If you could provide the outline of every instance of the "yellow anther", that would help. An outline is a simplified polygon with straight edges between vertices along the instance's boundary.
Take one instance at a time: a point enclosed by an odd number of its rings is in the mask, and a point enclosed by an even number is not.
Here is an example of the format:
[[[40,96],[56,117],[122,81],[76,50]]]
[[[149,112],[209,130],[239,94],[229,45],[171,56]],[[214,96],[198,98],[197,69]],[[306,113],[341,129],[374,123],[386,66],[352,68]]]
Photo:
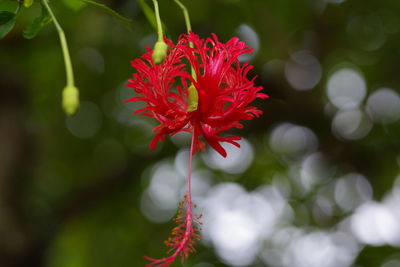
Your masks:
[[[196,87],[193,85],[191,85],[188,89],[188,103],[187,112],[191,112],[197,110],[198,106],[198,93]]]

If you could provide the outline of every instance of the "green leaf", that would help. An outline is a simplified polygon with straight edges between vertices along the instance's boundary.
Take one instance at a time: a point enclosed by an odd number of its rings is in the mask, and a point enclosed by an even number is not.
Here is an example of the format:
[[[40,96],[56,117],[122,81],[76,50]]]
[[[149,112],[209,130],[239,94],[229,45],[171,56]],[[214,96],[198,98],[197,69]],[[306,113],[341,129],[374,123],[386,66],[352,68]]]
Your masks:
[[[100,8],[101,8],[118,20],[131,30],[132,27],[132,21],[129,19],[121,15],[112,9],[103,4],[94,1],[88,0],[79,0],[81,1],[88,4],[91,4]]]
[[[7,11],[0,11],[0,25],[4,24],[8,22],[14,18],[15,16],[15,14],[11,12]]]
[[[4,38],[12,29],[14,27],[16,20],[16,14],[13,13],[8,11],[0,11],[0,39]]]
[[[16,10],[18,10],[20,3],[19,3],[16,1],[12,1],[0,0],[0,11],[11,11],[9,12],[17,13]]]
[[[40,32],[42,28],[52,21],[52,20],[47,10],[43,5],[42,7],[42,12],[41,16],[34,19],[31,25],[30,25],[24,29],[23,34],[24,38],[29,39],[36,37],[36,35]]]

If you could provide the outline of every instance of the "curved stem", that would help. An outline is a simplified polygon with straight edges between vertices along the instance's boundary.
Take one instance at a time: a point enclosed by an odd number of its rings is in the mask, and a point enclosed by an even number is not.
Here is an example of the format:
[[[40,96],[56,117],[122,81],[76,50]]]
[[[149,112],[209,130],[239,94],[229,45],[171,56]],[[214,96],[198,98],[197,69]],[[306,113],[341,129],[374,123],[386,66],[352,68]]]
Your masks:
[[[184,17],[187,29],[187,32],[190,32],[191,30],[191,26],[189,14],[187,9],[186,6],[185,6],[178,0],[174,0],[175,2],[182,10]]]
[[[45,6],[53,21],[59,35],[61,45],[65,64],[67,81],[67,86],[74,86],[74,78],[72,65],[70,56],[66,39],[64,32],[62,28],[58,22],[53,12],[48,3],[48,0],[42,0],[43,5]]]
[[[155,11],[156,20],[157,24],[158,40],[158,41],[162,41],[163,39],[163,32],[161,20],[160,16],[159,11],[158,1],[157,0],[153,0],[154,7]]]
[[[187,31],[188,33],[192,31],[191,27],[190,16],[189,18],[189,13],[185,5],[184,6],[180,0],[174,0],[177,5],[181,8],[183,13],[186,25]],[[197,80],[197,76],[193,67],[191,67],[191,74],[194,79]],[[194,48],[194,46],[192,42],[189,43],[190,48]]]

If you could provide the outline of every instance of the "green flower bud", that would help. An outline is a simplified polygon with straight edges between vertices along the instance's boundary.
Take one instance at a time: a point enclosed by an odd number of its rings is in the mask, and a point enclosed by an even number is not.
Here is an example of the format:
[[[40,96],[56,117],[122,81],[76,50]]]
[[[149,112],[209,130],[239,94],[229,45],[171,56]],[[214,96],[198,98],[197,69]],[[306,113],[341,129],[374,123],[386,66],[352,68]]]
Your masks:
[[[158,40],[160,41],[157,41],[154,47],[153,53],[152,56],[153,62],[158,65],[159,64],[161,64],[165,58],[167,54],[168,45],[162,40]]]
[[[29,8],[33,4],[34,0],[24,0],[23,3],[25,8]]]
[[[74,115],[77,111],[79,107],[79,89],[74,86],[67,86],[63,89],[62,96],[62,105],[64,110],[67,115]]]

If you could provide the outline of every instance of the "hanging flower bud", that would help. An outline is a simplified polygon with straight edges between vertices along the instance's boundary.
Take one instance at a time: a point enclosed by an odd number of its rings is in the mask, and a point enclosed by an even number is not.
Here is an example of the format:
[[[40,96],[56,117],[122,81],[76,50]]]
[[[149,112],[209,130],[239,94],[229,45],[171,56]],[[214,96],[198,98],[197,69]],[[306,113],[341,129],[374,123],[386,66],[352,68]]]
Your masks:
[[[153,62],[158,65],[159,64],[161,64],[165,58],[167,54],[168,45],[162,40],[158,40],[160,41],[157,41],[154,47],[153,53],[152,56]]]
[[[74,86],[67,86],[63,89],[62,96],[62,105],[64,110],[67,115],[74,115],[77,111],[79,107],[79,93],[78,89]]]
[[[33,4],[34,0],[24,0],[23,3],[23,4],[25,8],[29,8]]]

